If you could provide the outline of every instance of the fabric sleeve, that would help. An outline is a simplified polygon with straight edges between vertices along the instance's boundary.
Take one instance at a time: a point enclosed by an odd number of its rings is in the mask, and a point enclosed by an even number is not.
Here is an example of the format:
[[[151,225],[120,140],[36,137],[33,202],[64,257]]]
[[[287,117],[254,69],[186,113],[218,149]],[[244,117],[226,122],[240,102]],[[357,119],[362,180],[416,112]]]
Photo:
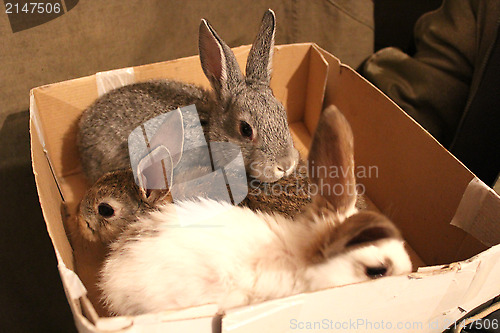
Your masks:
[[[476,17],[472,1],[456,0],[444,0],[442,6],[435,11],[427,13],[418,20],[415,26],[415,32],[416,54],[411,57],[397,48],[385,48],[372,55],[366,62],[363,69],[363,75],[385,93],[443,144],[447,146],[451,141],[459,122],[467,100],[477,51],[477,30]]]

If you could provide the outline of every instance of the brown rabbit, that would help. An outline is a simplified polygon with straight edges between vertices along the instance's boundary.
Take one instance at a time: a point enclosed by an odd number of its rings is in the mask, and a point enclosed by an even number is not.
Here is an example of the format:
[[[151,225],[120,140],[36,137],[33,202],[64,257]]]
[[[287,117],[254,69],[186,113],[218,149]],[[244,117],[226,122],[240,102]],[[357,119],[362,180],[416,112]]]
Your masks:
[[[172,202],[172,198],[168,190],[145,190],[138,186],[135,181],[131,169],[119,170],[108,173],[103,176],[91,187],[86,192],[80,204],[78,211],[76,220],[80,232],[83,237],[91,241],[100,241],[104,243],[108,243],[112,241],[131,223],[135,222],[139,216],[156,209],[161,203]]]
[[[307,167],[306,162],[300,160],[297,168],[293,173],[280,179],[273,183],[264,183],[251,179],[248,185],[248,195],[239,205],[247,207],[255,211],[261,211],[267,213],[273,213],[282,215],[286,217],[292,218],[301,213],[306,206],[311,202],[311,196],[309,192],[310,181],[307,172]]]

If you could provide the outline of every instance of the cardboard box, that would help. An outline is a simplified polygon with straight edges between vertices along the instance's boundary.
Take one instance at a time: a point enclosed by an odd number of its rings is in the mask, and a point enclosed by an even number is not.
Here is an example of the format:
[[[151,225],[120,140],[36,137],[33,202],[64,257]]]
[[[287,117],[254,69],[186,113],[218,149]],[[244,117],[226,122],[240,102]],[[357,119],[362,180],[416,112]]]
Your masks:
[[[95,281],[96,269],[106,250],[87,244],[69,243],[65,226],[71,231],[71,218],[87,185],[81,173],[75,142],[76,123],[82,111],[101,94],[115,86],[156,78],[172,78],[209,86],[200,66],[198,56],[104,73],[36,88],[31,91],[30,122],[33,168],[43,213],[59,264],[59,270],[77,328],[82,332],[118,331],[123,332],[155,331],[170,332],[284,332],[302,330],[386,331],[439,332],[477,306],[500,294],[500,246],[493,246],[500,241],[500,198],[472,174],[425,131],[384,95],[350,68],[341,64],[335,57],[313,44],[278,45],[275,50],[272,86],[277,97],[285,106],[296,145],[304,157],[323,105],[336,104],[351,123],[355,140],[355,160],[358,168],[364,166],[366,173],[357,175],[374,207],[389,216],[401,230],[411,249],[415,272],[408,276],[397,276],[289,297],[231,310],[219,317],[215,305],[130,317],[108,317],[99,304]],[[233,49],[241,67],[246,60],[249,45]]]

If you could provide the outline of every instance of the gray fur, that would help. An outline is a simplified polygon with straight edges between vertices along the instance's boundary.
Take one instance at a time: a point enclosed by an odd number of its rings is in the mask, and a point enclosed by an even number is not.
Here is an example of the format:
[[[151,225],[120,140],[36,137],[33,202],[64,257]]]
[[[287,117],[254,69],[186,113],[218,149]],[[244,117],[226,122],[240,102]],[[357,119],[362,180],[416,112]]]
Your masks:
[[[264,16],[260,30],[250,53],[247,69],[251,68],[251,77],[244,78],[232,52],[206,21],[202,20],[200,27],[200,58],[202,67],[214,90],[213,94],[197,86],[169,80],[144,82],[130,85],[111,91],[100,98],[84,112],[80,120],[77,138],[83,171],[91,184],[106,172],[130,167],[127,143],[128,135],[137,127],[149,119],[177,108],[195,104],[208,140],[230,142],[240,145],[248,175],[263,181],[273,182],[292,172],[298,162],[298,151],[294,148],[289,130],[285,110],[281,103],[275,98],[269,85],[272,51],[274,43],[275,25],[274,14],[270,9]],[[240,121],[246,121],[252,128],[254,135],[250,138],[244,137],[240,132]]]
[[[95,103],[85,110],[79,122],[79,129],[77,137],[77,142],[80,153],[83,171],[90,183],[94,183],[100,176],[114,170],[131,168],[128,152],[128,136],[134,129],[150,119],[183,105],[195,104],[202,122],[207,122],[209,110],[213,108],[213,101],[209,99],[208,93],[199,87],[178,82],[164,80],[166,81],[152,81],[133,84],[114,90],[98,99]]]

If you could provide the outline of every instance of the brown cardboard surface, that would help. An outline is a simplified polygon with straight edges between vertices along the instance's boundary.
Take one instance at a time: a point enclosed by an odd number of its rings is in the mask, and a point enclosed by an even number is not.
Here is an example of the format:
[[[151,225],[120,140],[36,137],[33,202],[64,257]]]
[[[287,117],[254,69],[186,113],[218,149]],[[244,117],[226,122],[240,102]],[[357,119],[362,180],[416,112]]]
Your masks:
[[[310,133],[314,133],[318,121],[323,107],[323,103],[328,75],[329,65],[319,51],[312,47],[310,54],[310,60],[308,80],[308,87],[306,100],[306,104],[304,110],[304,117],[303,121],[308,129]]]
[[[288,111],[293,139],[302,157],[306,156],[321,108],[317,100],[322,97],[326,81],[325,105],[336,104],[350,122],[353,129],[355,141],[355,161],[358,166],[376,166],[379,172],[373,177],[358,176],[358,181],[365,185],[369,206],[386,214],[398,225],[408,243],[410,255],[414,261],[414,268],[425,264],[450,263],[460,258],[468,258],[481,252],[485,247],[462,230],[449,225],[464,190],[473,175],[388,99],[349,68],[341,65],[336,58],[311,44],[276,46],[274,61],[275,67],[272,83],[275,94],[284,104]],[[43,212],[55,248],[68,268],[77,270],[88,291],[88,296],[100,316],[108,315],[98,304],[99,293],[95,287],[96,272],[104,257],[106,249],[99,245],[86,243],[73,236],[72,216],[66,221],[73,248],[69,245],[63,225],[62,205],[73,215],[87,185],[80,172],[75,140],[76,122],[80,114],[97,96],[96,79],[92,76],[33,89],[45,146],[40,145],[36,126],[31,122],[33,166]],[[134,69],[136,81],[162,77],[170,77],[208,86],[196,56],[168,62],[142,66]],[[234,49],[240,64],[244,64],[249,46]],[[397,289],[409,295],[403,277],[394,277]],[[475,268],[471,266],[463,283],[471,283]],[[427,279],[424,284],[412,283],[423,290],[434,284]],[[439,281],[444,285],[453,279],[451,275]],[[334,288],[333,293],[343,295],[344,288]],[[54,178],[47,157],[51,160],[57,183]],[[316,299],[311,296],[299,296],[300,299]],[[64,204],[59,192],[58,185],[64,198]],[[124,320],[129,325],[130,318]],[[447,295],[444,289],[442,297]]]
[[[276,46],[272,60],[276,64],[280,63],[280,66],[274,66],[271,84],[274,94],[284,105],[288,113],[289,121],[293,122],[301,120],[303,116],[305,104],[309,99],[306,96],[308,92],[310,80],[308,80],[309,74],[309,66],[310,62],[309,53],[311,49],[309,44],[296,44],[292,50],[289,45]],[[168,78],[180,80],[190,83],[194,83],[209,88],[209,84],[203,73],[197,56],[149,65],[139,66],[134,68],[135,72],[136,81],[144,81],[152,79],[164,78]],[[232,49],[243,72],[244,72],[246,61],[246,55],[251,47],[247,46],[242,46]],[[321,89],[321,93],[318,92],[312,93],[311,100],[323,93],[324,89],[320,86],[312,86],[312,90]],[[316,55],[314,61],[317,66],[319,55]],[[321,68],[326,70],[326,64]],[[296,59],[303,59],[298,63]]]
[[[80,171],[79,160],[76,149],[74,149],[74,143],[76,139],[76,127],[77,121],[83,109],[89,106],[97,97],[97,87],[93,76],[82,78],[64,82],[60,84],[44,86],[36,89],[34,95],[35,101],[39,110],[48,110],[45,112],[39,112],[39,117],[44,133],[45,142],[49,157],[53,165],[55,174],[60,178],[66,175],[70,175]]]
[[[63,213],[62,209],[63,205],[62,199],[55,180],[52,176],[51,167],[44,153],[37,134],[33,124],[33,120],[30,120],[30,126],[32,155],[32,159],[34,174],[43,214],[45,220],[51,222],[47,224],[48,232],[56,250],[60,255],[65,265],[70,269],[74,269],[74,265],[72,251],[65,233],[63,225]]]
[[[311,134],[308,130],[305,125],[303,121],[296,121],[298,122],[289,123],[290,129],[294,143],[294,145],[299,152],[302,158],[307,158],[308,152],[312,139]]]
[[[431,264],[445,263],[465,259],[475,254],[462,249],[461,256],[457,256],[460,245],[467,233],[449,225],[467,185],[474,176],[423,129],[392,102],[359,75],[345,66],[339,73],[331,72],[329,82],[342,81],[338,86],[327,88],[326,104],[333,103],[339,107],[351,124],[355,139],[355,154],[358,165],[377,166],[379,171],[378,177],[364,179],[369,196],[380,209],[397,223],[410,243],[426,263]],[[323,54],[328,61],[333,60],[331,55]],[[477,240],[472,248],[481,248]]]

